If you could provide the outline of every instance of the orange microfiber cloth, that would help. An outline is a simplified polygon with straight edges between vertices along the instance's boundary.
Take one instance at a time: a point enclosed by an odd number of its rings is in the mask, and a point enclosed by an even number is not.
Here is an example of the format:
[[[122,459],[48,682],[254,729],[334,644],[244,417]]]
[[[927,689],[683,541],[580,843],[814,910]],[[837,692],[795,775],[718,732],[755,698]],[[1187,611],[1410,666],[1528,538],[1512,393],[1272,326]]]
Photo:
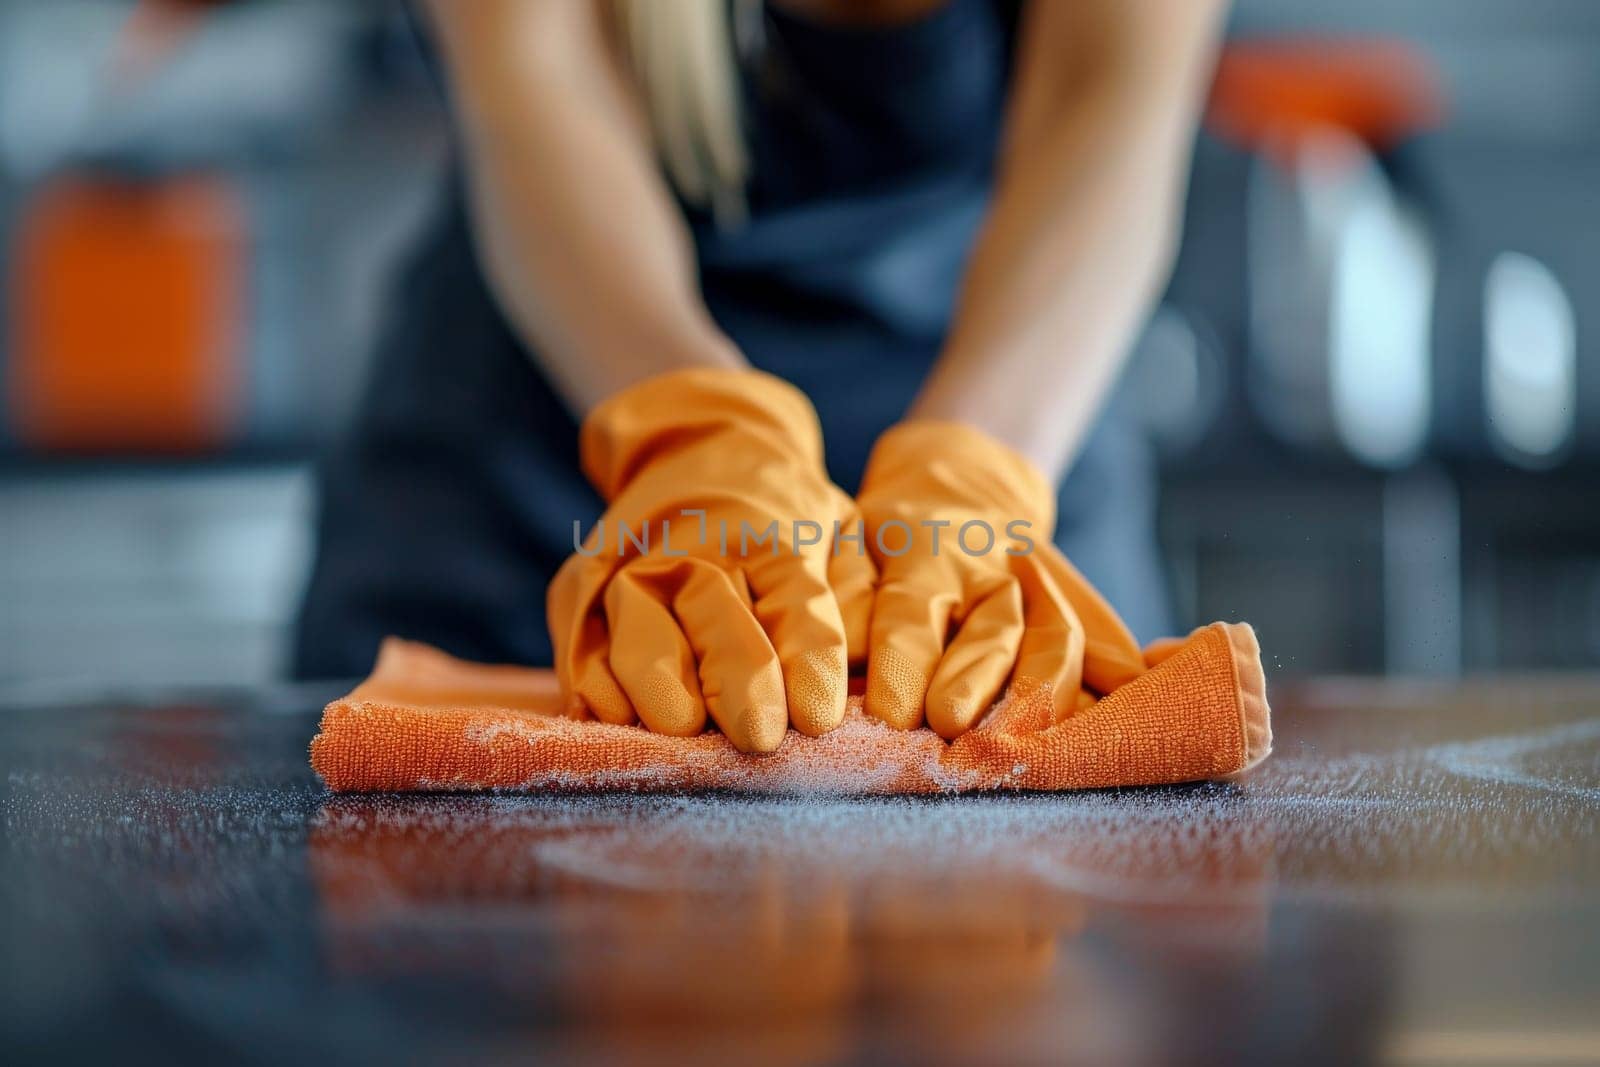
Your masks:
[[[775,753],[742,754],[719,732],[681,738],[630,726],[563,717],[556,676],[546,669],[470,664],[423,645],[391,638],[383,647],[371,676],[347,696],[328,705],[310,750],[313,769],[335,791],[719,790],[864,794],[928,793],[1002,789],[1056,790],[1177,783],[1227,777],[1247,770],[1268,755],[1272,741],[1258,643],[1248,625],[1213,623],[1180,640],[1157,641],[1145,651],[1149,670],[1100,699],[1085,692],[1075,713],[1056,723],[1049,693],[1012,690],[975,728],[947,743],[930,729],[898,730],[867,716],[853,696],[843,725],[817,738],[791,730]]]

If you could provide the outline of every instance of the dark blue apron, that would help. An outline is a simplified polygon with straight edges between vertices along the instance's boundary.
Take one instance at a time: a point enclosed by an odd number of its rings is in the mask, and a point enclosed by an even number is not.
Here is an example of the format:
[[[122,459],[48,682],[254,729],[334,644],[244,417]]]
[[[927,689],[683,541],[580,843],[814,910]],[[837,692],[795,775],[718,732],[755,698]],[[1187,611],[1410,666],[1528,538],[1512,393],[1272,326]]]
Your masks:
[[[810,395],[821,419],[830,474],[853,492],[877,434],[903,415],[938,353],[964,263],[986,205],[1009,69],[1014,9],[980,0],[953,1],[910,25],[869,29],[824,27],[769,8],[763,49],[745,70],[752,169],[747,223],[725,231],[689,211],[700,263],[702,292],[714,318],[756,366],[786,378]],[[300,677],[350,676],[366,671],[383,636],[398,633],[477,660],[541,664],[552,658],[543,611],[545,586],[572,548],[572,521],[590,525],[603,507],[579,471],[576,424],[496,306],[475,259],[460,182],[455,179],[433,226],[404,274],[359,413],[322,469],[317,557],[299,622],[293,668]],[[1112,410],[1103,415],[1062,487],[1057,542],[1145,639],[1167,630],[1166,603],[1154,533],[1153,460],[1131,421]]]

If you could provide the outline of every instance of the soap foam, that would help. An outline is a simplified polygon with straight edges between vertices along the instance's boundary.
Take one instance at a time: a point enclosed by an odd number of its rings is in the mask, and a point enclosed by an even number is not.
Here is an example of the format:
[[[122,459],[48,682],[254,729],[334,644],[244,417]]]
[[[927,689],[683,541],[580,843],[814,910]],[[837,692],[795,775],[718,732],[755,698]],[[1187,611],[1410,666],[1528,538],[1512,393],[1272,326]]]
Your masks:
[[[1600,806],[1592,769],[1600,723],[1584,722],[1529,733],[1326,758],[1307,748],[1281,753],[1242,783],[1059,794],[1002,794],[926,798],[706,795],[491,796],[335,798],[320,817],[319,834],[403,833],[420,841],[420,850],[475,838],[499,841],[500,876],[515,886],[554,876],[609,889],[723,893],[757,883],[845,885],[857,893],[884,886],[960,898],[977,886],[1018,885],[1118,904],[1234,902],[1256,898],[1269,883],[1281,891],[1352,896],[1382,892],[1390,899],[1446,900],[1452,887],[1576,893],[1599,861],[1592,845]],[[786,785],[826,791],[846,771],[860,781],[846,731],[835,749],[839,762],[815,765]]]

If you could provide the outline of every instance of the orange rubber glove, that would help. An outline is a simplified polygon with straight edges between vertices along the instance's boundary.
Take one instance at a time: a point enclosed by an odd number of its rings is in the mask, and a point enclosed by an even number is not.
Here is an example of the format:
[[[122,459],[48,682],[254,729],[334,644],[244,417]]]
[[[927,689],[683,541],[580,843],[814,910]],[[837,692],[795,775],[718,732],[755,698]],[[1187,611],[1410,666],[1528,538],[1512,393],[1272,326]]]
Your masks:
[[[682,736],[702,732],[708,714],[740,751],[776,750],[790,725],[809,736],[837,727],[846,712],[848,661],[862,658],[875,570],[856,540],[833,552],[836,527],[855,535],[860,523],[857,507],[825,474],[819,424],[805,395],[776,377],[754,371],[692,369],[659,376],[609,398],[589,415],[579,436],[583,470],[609,504],[599,527],[562,567],[549,588],[547,610],[558,672],[570,713]],[[636,544],[641,528],[648,531],[648,548]],[[758,542],[775,522],[777,536]]]
[[[874,447],[858,499],[867,527],[868,547],[881,572],[870,624],[866,711],[891,725],[909,730],[925,721],[947,740],[967,731],[990,708],[1009,679],[1014,686],[1045,687],[1057,722],[1078,710],[1083,690],[1102,696],[1145,670],[1141,649],[1114,611],[1052,544],[1056,496],[1047,479],[1025,457],[973,427],[951,422],[909,421],[887,430]]]

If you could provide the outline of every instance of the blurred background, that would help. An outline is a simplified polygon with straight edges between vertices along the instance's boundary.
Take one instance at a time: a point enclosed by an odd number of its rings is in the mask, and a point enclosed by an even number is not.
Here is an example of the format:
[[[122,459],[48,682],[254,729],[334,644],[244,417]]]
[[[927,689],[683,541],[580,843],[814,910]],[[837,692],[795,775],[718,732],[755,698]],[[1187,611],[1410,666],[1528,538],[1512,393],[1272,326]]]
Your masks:
[[[1591,667],[1600,662],[1600,7],[1589,0],[1239,0],[1196,157],[1180,265],[1122,383],[1164,459],[1162,534],[1179,618],[1253,621],[1276,675],[1340,672],[1430,675]],[[354,403],[396,262],[432,204],[449,142],[445,114],[396,1],[0,0],[0,680],[12,688],[103,683],[245,683],[277,677],[310,552],[311,464]]]

